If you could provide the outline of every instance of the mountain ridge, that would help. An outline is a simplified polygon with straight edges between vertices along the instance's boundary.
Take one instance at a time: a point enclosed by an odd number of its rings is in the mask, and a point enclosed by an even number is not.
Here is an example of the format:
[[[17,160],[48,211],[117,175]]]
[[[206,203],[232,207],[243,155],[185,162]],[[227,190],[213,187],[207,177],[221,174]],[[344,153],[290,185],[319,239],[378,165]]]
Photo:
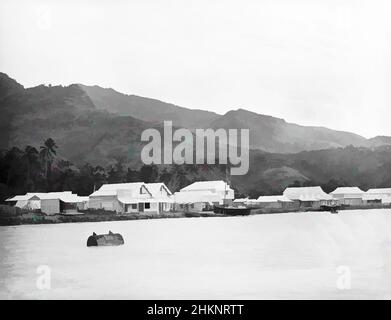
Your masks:
[[[371,141],[357,134],[345,131],[331,129],[321,126],[304,126],[288,122],[284,119],[258,113],[241,108],[227,111],[224,115],[197,109],[190,109],[167,103],[159,100],[123,94],[110,88],[102,88],[98,86],[86,86],[78,84],[100,109],[123,115],[127,114],[139,119],[151,122],[156,124],[165,120],[172,120],[175,126],[192,129],[199,128],[250,129],[250,147],[268,152],[287,153],[293,153],[308,150],[318,150],[332,148],[345,147],[349,145],[371,147],[378,146],[383,143],[387,145],[391,144],[387,139]],[[145,103],[149,103],[149,108],[145,109]]]
[[[195,128],[204,123],[220,116],[214,112],[198,109],[191,109],[179,106],[156,99],[121,93],[111,88],[103,88],[99,86],[87,86],[80,84],[78,84],[89,96],[96,106],[97,108],[121,115],[129,115],[144,121],[157,122],[156,116],[153,114],[159,111],[159,118],[165,120],[172,120],[175,125],[191,128]]]
[[[243,109],[239,109],[230,111],[210,124],[213,129],[222,128],[250,128],[250,148],[259,149],[269,152],[292,153],[308,150],[317,150],[338,147],[344,147],[351,144],[357,146],[366,146],[368,140],[363,137],[353,133],[329,129],[324,127],[308,126],[303,126],[287,122],[286,120],[267,115],[264,115]]]
[[[3,73],[0,76],[0,105],[5,119],[0,122],[0,129],[3,133],[0,143],[1,147],[16,144],[33,144],[44,135],[52,135],[67,145],[72,144],[66,136],[75,137],[78,131],[79,139],[83,140],[83,134],[93,136],[96,145],[98,137],[93,134],[99,132],[101,137],[110,137],[112,146],[101,147],[113,150],[115,146],[123,151],[119,155],[125,157],[124,150],[128,148],[124,136],[118,132],[118,142],[112,131],[117,132],[118,128],[113,125],[119,125],[124,132],[131,132],[134,128],[138,135],[138,141],[132,136],[137,151],[141,149],[140,137],[142,130],[152,127],[161,127],[162,120],[172,120],[175,127],[200,128],[250,129],[250,148],[273,153],[295,153],[305,151],[345,147],[349,145],[372,148],[391,144],[391,137],[381,136],[368,139],[353,133],[314,126],[303,126],[288,122],[284,119],[258,113],[241,108],[229,111],[222,115],[207,111],[182,107],[155,99],[123,94],[113,89],[96,86],[85,86],[81,84],[72,84],[68,86],[47,86],[41,85],[25,89],[20,83]],[[92,125],[90,119],[94,119],[100,127]],[[104,161],[109,156],[107,151],[101,151],[105,154]],[[69,153],[74,155],[74,150],[70,149]],[[24,116],[30,113],[30,118]],[[36,130],[38,124],[41,130]],[[129,128],[124,127],[127,122]],[[91,155],[86,156],[91,160]],[[54,130],[56,125],[58,130]]]

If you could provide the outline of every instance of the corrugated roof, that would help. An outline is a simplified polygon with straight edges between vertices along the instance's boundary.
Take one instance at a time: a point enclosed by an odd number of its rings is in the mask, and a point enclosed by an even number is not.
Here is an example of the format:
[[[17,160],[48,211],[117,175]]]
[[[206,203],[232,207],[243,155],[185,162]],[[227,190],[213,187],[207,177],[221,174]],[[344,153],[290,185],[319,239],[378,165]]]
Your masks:
[[[58,192],[40,193],[28,193],[24,195],[15,196],[15,197],[5,200],[8,201],[25,201],[29,200],[33,198],[36,198],[40,200],[45,200],[58,199],[64,202],[73,203],[87,201],[82,198],[84,197],[80,197],[76,194],[72,194],[72,192],[70,191],[66,191],[62,192]]]
[[[18,195],[8,199],[5,201],[26,201],[34,197],[35,196],[42,195],[45,193],[27,193],[24,195]]]
[[[363,194],[364,192],[364,191],[357,187],[338,187],[338,188],[334,190],[334,191],[330,193],[334,195],[353,194]]]
[[[126,190],[131,192],[134,196],[138,196],[141,192],[139,191],[142,186],[146,187],[144,183],[140,182],[136,182],[134,183],[126,183],[110,184],[106,184],[102,185],[99,189],[91,194],[90,197],[99,196],[116,196],[119,190]]]
[[[266,202],[264,203],[273,202],[291,202],[293,201],[289,199],[283,195],[278,195],[276,196],[260,196],[257,200],[257,202]]]
[[[131,183],[124,183],[108,184],[104,184],[98,189],[101,190],[113,190],[128,189],[126,190],[132,189],[139,188],[143,185],[145,185],[145,183],[141,182],[133,182]]]
[[[28,200],[27,195],[18,195],[13,197],[12,197],[5,200],[6,201],[26,201]]]
[[[181,189],[180,191],[188,191],[207,190],[215,190],[222,191],[231,189],[229,185],[224,181],[223,180],[219,180],[217,181],[201,181],[195,182]]]
[[[97,190],[91,194],[90,197],[99,196],[116,196],[117,194],[117,190]]]
[[[365,193],[370,194],[391,194],[391,188],[379,188],[375,189],[370,189]]]
[[[292,187],[286,188],[283,194],[286,197],[291,200],[310,201],[331,200],[332,200],[332,196],[327,194],[323,190],[320,186],[316,186],[318,187]]]

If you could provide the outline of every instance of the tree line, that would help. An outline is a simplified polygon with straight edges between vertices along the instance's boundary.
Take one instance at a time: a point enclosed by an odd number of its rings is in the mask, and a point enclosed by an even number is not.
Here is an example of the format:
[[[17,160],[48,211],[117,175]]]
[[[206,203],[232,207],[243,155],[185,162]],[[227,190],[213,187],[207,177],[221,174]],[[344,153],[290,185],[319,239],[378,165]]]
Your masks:
[[[94,190],[99,189],[102,184],[109,183],[142,182],[148,183],[159,182],[164,182],[173,193],[197,180],[221,180],[226,178],[226,166],[218,164],[212,165],[193,165],[189,164],[179,165],[140,165],[136,167],[129,167],[128,158],[118,156],[113,158],[112,162],[109,166],[95,165],[89,163],[75,164],[70,161],[59,156],[59,148],[53,139],[47,138],[38,148],[28,145],[23,148],[13,147],[6,150],[0,150],[0,203],[11,196],[33,192],[72,191],[82,196],[90,195]],[[325,192],[329,193],[339,186],[358,186],[364,191],[374,187],[391,187],[391,163],[390,159],[391,149],[377,152],[358,149],[344,150],[331,150],[329,156],[326,151],[312,152],[320,159],[313,160],[314,155],[308,156],[305,160],[293,161],[289,158],[298,155],[280,155],[281,159],[272,154],[263,154],[264,159],[253,161],[253,165],[257,165],[261,172],[276,165],[292,167],[304,173],[310,179],[303,181],[295,181],[287,185],[282,182],[262,178],[254,182],[249,177],[253,172],[245,176],[237,176],[231,177],[231,186],[235,191],[235,196],[240,198],[245,197],[256,198],[260,195],[272,195],[281,194],[287,186],[297,187],[306,186],[321,186]],[[339,165],[326,166],[331,160],[336,159],[336,153],[341,159],[335,162]],[[359,173],[355,168],[367,166],[369,169]],[[379,165],[367,165],[378,159]]]
[[[118,157],[114,159],[113,164],[105,167],[88,163],[79,166],[58,156],[58,146],[52,138],[48,138],[38,148],[28,145],[23,148],[13,147],[9,149],[0,151],[0,202],[2,203],[11,196],[33,192],[72,191],[82,196],[89,195],[103,184],[108,183],[143,182],[147,183],[164,182],[170,190],[175,191],[195,181],[199,170],[210,170],[208,166],[199,167],[191,165],[172,165],[163,167],[155,165],[144,165],[137,169],[128,167],[125,158]],[[223,175],[225,168],[219,168]]]

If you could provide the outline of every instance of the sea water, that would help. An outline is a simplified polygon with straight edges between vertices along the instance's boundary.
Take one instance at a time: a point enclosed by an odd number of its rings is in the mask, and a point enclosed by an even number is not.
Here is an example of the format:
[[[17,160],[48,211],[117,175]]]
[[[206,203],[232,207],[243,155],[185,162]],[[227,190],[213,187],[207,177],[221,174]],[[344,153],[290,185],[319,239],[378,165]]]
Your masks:
[[[241,299],[391,299],[391,209],[346,211],[335,214],[318,212],[254,215],[242,217],[189,218],[121,221],[110,222],[12,226],[0,227],[0,299]],[[109,231],[122,233],[125,245],[114,247],[86,247],[86,241],[91,232],[105,233]],[[46,276],[46,286],[40,286],[41,276]],[[43,275],[42,270],[50,273]]]

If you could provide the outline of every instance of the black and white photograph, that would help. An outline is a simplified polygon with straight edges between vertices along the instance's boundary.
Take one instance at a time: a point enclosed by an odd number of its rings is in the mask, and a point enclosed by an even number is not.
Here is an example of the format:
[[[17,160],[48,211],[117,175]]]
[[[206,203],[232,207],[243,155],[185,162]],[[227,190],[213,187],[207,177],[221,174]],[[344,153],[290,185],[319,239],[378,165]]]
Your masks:
[[[247,311],[245,301],[276,300],[391,300],[391,1],[384,0],[77,0],[0,0],[0,300],[128,300],[151,301],[142,311],[144,316],[194,319],[193,315],[203,316],[226,315],[228,319],[239,319]],[[193,301],[204,300],[203,305],[178,306],[175,301]]]

